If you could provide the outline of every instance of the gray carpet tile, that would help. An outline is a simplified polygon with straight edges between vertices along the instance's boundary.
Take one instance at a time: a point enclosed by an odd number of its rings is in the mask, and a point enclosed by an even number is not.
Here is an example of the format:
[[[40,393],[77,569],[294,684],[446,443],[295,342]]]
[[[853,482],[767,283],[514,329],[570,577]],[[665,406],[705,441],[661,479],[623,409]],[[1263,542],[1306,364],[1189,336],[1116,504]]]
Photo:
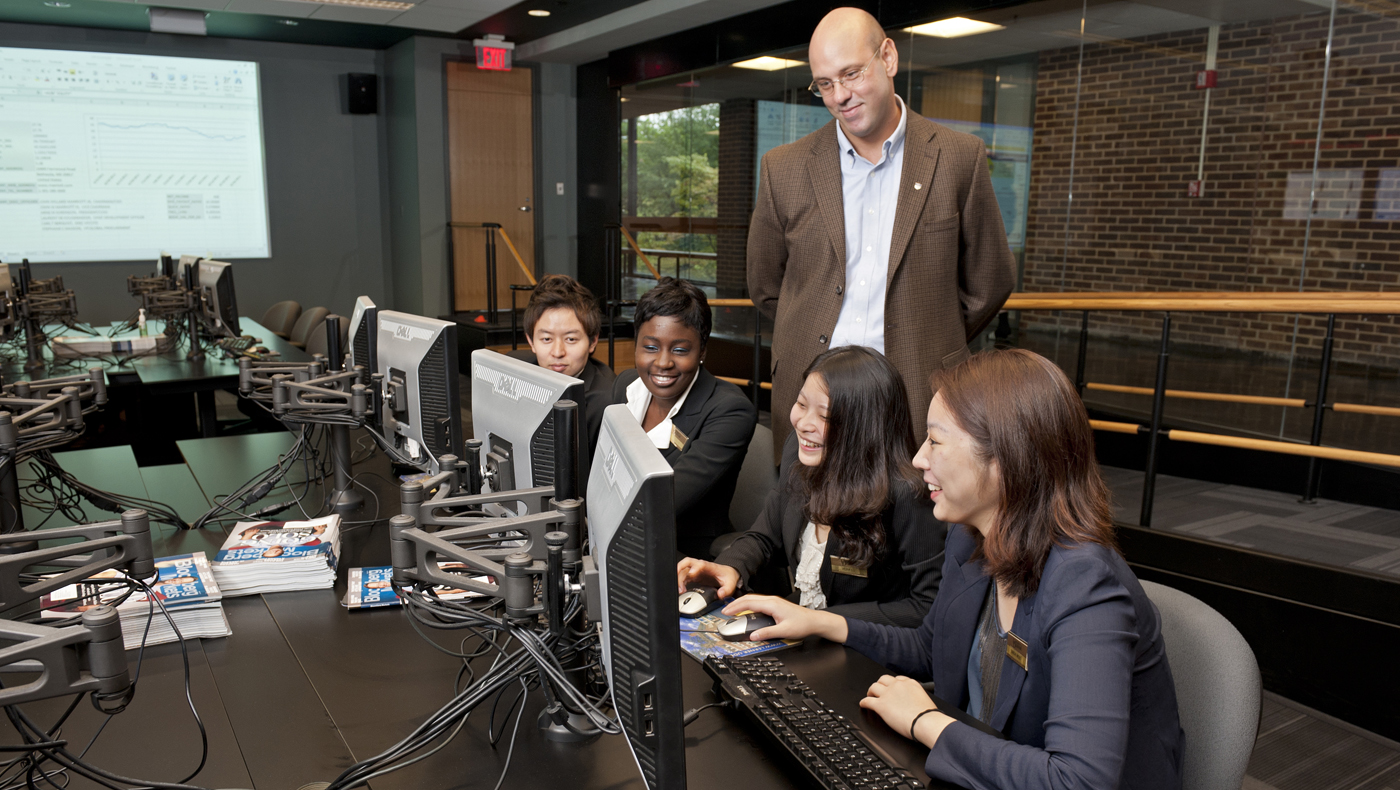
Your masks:
[[[1400,786],[1400,749],[1393,743],[1350,727],[1312,715],[1307,709],[1271,694],[1264,696],[1259,735],[1249,764],[1245,790],[1378,790]]]

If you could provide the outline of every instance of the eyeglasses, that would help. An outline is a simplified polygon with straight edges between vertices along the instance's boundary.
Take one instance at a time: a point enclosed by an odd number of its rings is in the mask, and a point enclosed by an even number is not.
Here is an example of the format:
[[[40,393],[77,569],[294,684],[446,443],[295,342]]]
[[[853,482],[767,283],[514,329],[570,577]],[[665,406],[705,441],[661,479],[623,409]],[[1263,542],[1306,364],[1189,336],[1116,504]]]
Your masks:
[[[813,81],[808,88],[814,96],[819,98],[837,86],[852,90],[860,85],[866,73],[883,50],[883,42],[863,67],[847,71],[842,77],[831,79],[818,79]]]

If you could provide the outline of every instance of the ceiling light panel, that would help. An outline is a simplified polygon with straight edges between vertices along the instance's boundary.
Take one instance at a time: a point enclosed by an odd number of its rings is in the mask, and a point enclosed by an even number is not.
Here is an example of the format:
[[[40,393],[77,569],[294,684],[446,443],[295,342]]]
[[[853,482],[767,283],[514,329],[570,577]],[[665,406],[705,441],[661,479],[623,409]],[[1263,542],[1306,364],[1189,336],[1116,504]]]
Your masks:
[[[806,65],[803,61],[766,56],[759,57],[734,63],[734,67],[754,70],[773,71]]]
[[[945,38],[954,38],[975,35],[1004,29],[1004,26],[960,17],[955,17],[903,29],[906,32],[910,32],[921,35]]]

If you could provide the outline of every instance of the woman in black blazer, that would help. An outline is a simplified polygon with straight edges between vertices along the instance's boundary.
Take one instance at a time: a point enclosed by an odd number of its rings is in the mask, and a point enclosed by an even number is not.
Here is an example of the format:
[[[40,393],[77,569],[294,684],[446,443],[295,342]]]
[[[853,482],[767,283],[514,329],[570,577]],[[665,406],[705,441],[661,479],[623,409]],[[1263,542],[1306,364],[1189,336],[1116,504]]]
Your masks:
[[[709,546],[715,537],[733,530],[728,513],[742,463],[756,423],[756,409],[736,385],[716,379],[702,367],[712,323],[712,314],[704,293],[691,283],[667,277],[638,300],[635,316],[636,335],[635,368],[618,375],[613,387],[613,403],[627,405],[673,470],[677,549],[688,556],[710,557]]]
[[[616,377],[611,368],[591,356],[598,342],[603,318],[593,294],[584,286],[566,275],[548,275],[540,279],[532,292],[524,314],[526,336],[529,348],[508,352],[508,356],[535,364],[584,381],[584,403],[580,404],[584,421],[585,476],[600,430],[603,410],[612,403],[612,386]]]
[[[741,586],[765,592],[753,579],[764,568],[787,568],[796,580],[795,598],[800,604],[859,619],[891,625],[917,626],[929,610],[939,587],[945,529],[935,518],[910,459],[916,447],[902,377],[885,357],[866,347],[846,346],[824,352],[806,369],[803,386],[789,415],[793,430],[784,447],[780,479],[756,522],[712,562],[687,557],[678,564],[679,591],[696,582],[713,582],[725,598]]]
[[[940,518],[956,525],[949,530],[940,596],[918,629],[881,626],[797,607],[783,599],[748,595],[725,608],[729,614],[748,609],[772,615],[778,624],[753,633],[754,639],[820,636],[848,645],[890,668],[860,701],[894,729],[930,748],[926,769],[930,776],[968,788],[1181,790],[1183,745],[1173,681],[1164,646],[1159,614],[1115,546],[1107,490],[1095,461],[1092,428],[1073,386],[1052,361],[1020,349],[978,354],[958,367],[936,373],[926,441],[915,458]],[[932,680],[939,695],[1002,733],[1004,740],[961,723],[937,710],[918,680]]]

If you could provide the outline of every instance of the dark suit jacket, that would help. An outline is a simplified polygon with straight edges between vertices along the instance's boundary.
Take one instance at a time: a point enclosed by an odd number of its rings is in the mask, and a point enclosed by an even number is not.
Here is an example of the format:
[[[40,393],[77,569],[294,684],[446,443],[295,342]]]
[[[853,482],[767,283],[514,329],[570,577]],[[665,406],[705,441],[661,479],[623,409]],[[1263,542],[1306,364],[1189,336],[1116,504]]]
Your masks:
[[[605,363],[590,357],[579,377],[584,383],[585,393],[582,407],[584,414],[585,463],[591,464],[591,460],[601,426],[603,411],[607,406],[612,404],[612,386],[617,376]],[[526,348],[506,352],[506,355],[533,364],[538,364],[536,355],[532,350]]]
[[[709,546],[714,537],[733,530],[728,514],[740,469],[754,430],[757,415],[754,406],[737,386],[717,379],[702,367],[681,409],[672,419],[673,425],[689,439],[682,450],[671,445],[660,451],[673,470],[678,550],[688,556],[710,559]],[[633,368],[618,375],[613,387],[613,403],[626,404],[626,388],[639,377]]]
[[[1052,548],[1037,592],[1020,601],[1011,630],[1028,644],[1027,670],[1006,657],[990,725],[1007,735],[1005,742],[956,722],[946,727],[925,764],[930,776],[971,788],[1016,788],[1020,790],[1180,790],[1183,735],[1178,722],[1176,697],[1156,610],[1120,554],[1095,543]],[[968,701],[967,666],[980,611],[991,584],[981,561],[970,561],[975,545],[968,528],[957,524],[949,529],[940,595],[919,629],[886,627],[849,619],[848,645],[899,673],[935,683],[935,693],[966,708]]]
[[[928,378],[935,370],[957,364],[968,355],[967,343],[994,318],[1015,284],[1015,266],[989,176],[985,144],[973,135],[957,132],[910,113],[907,122],[899,193],[890,247],[885,305],[885,354],[905,378],[914,426],[923,426],[931,396]],[[815,132],[766,153],[762,160],[758,193],[747,242],[748,289],[756,305],[774,320],[772,354],[774,448],[778,448],[790,430],[787,415],[802,384],[802,371],[827,347],[842,305],[846,270],[845,229],[840,153],[834,120]]]
[[[852,618],[912,628],[922,622],[938,592],[946,527],[933,516],[930,500],[902,484],[893,484],[893,500],[882,514],[887,543],[885,553],[867,571],[867,578],[832,572],[830,551],[823,557],[819,578],[829,611]],[[808,522],[802,498],[796,493],[797,435],[791,433],[785,445],[779,483],[769,494],[758,520],[714,561],[737,569],[745,586],[757,571],[770,563],[784,564],[795,572],[800,562],[801,536]]]

